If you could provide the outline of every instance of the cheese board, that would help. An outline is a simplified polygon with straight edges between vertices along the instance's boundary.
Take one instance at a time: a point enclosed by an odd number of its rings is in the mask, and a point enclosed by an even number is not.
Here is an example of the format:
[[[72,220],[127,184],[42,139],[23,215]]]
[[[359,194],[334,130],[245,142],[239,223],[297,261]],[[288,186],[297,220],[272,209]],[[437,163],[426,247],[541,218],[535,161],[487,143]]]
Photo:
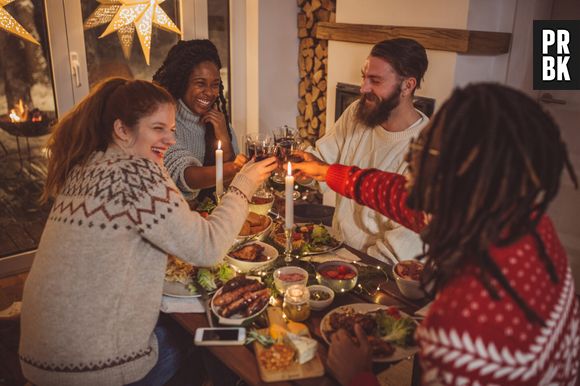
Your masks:
[[[299,324],[288,326],[282,316],[282,309],[278,307],[269,307],[267,311],[270,324],[270,328],[262,329],[258,331],[261,335],[270,336],[278,341],[274,345],[268,348],[257,342],[254,342],[254,347],[261,379],[265,382],[275,382],[319,377],[324,375],[324,368],[317,349],[317,343],[313,347],[311,344],[310,334],[307,328],[300,329]],[[301,359],[308,359],[312,354],[311,350],[314,350],[313,357],[300,365]],[[292,341],[286,337],[282,338],[285,334],[292,336]],[[275,356],[276,362],[271,361]]]

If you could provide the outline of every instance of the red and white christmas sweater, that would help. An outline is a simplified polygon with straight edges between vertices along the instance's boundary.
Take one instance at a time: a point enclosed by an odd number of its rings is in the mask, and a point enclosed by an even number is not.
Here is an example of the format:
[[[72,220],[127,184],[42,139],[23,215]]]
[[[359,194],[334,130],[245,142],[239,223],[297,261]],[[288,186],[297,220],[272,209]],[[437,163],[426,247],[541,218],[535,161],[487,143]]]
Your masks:
[[[559,279],[557,284],[553,283],[538,255],[537,245],[531,235],[526,235],[507,247],[490,247],[490,254],[510,284],[545,321],[545,327],[531,323],[510,296],[500,289],[500,301],[494,301],[477,278],[478,266],[467,266],[437,294],[426,318],[417,330],[416,336],[420,349],[424,385],[478,385],[482,386],[531,385],[575,385],[578,374],[580,341],[579,329],[580,311],[566,254],[549,219],[546,215],[538,224],[537,230],[554,265]],[[420,231],[426,224],[424,215],[405,207],[407,193],[403,176],[374,169],[362,169],[335,164],[330,167],[326,180],[329,187],[341,194],[374,209],[413,230]]]

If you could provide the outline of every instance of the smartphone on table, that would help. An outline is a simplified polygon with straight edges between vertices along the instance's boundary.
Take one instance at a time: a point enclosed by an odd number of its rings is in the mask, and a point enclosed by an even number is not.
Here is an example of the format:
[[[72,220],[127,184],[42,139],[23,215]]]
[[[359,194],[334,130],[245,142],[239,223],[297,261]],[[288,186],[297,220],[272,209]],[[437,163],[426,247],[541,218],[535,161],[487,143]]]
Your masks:
[[[216,346],[239,345],[243,345],[246,339],[246,329],[243,327],[218,327],[214,328],[198,328],[195,333],[194,341],[195,345],[202,346]]]

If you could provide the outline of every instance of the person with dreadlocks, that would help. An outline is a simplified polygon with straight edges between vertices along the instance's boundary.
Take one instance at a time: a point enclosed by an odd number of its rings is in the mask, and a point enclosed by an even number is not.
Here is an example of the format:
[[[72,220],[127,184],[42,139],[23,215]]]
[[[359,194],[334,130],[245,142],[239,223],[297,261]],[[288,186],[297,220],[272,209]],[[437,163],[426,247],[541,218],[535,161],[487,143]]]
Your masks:
[[[171,176],[186,199],[191,200],[197,197],[201,189],[207,189],[201,197],[213,193],[215,185],[215,151],[220,140],[224,156],[224,181],[229,182],[248,160],[243,154],[237,155],[238,149],[236,138],[229,124],[224,88],[220,75],[221,63],[217,49],[210,40],[198,40],[180,41],[171,48],[164,62],[153,77],[153,81],[167,89],[177,101],[176,130],[176,143],[165,154],[164,163]]]
[[[550,115],[543,111],[540,105],[521,92],[501,85],[483,83],[455,90],[417,140],[411,143],[408,158],[410,165],[409,177],[377,170],[326,164],[310,157],[307,161],[293,165],[294,170],[327,182],[337,193],[370,207],[421,234],[426,247],[419,259],[425,259],[426,268],[422,283],[435,298],[424,321],[417,330],[424,384],[464,385],[573,385],[578,377],[580,338],[579,332],[580,312],[567,255],[545,210],[558,192],[562,172],[565,167],[577,189],[578,183],[558,127]],[[344,385],[348,384],[360,372],[369,368],[348,366],[341,359],[352,347],[353,343],[343,339],[329,354],[329,367]]]
[[[404,158],[410,139],[416,137],[429,121],[428,117],[413,106],[414,91],[419,88],[428,65],[428,61],[424,47],[412,39],[392,39],[377,43],[372,49],[361,70],[362,77],[360,90],[361,98],[350,105],[327,133],[316,142],[315,148],[307,150],[329,163],[336,162],[366,168],[371,167],[401,173],[408,168]],[[333,223],[333,227],[349,245],[383,261],[394,261],[414,258],[421,250],[421,240],[417,235],[391,220],[350,200],[337,196]]]

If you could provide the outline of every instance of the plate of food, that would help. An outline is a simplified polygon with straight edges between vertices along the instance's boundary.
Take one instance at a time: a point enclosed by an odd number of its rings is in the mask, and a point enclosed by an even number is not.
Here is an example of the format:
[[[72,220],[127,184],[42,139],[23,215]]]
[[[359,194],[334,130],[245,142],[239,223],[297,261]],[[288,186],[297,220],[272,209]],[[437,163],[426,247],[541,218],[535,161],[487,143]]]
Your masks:
[[[247,272],[251,271],[264,270],[271,266],[278,257],[279,253],[273,246],[259,241],[253,241],[234,248],[227,254],[225,260],[240,272]]]
[[[235,271],[225,263],[211,268],[204,268],[196,267],[174,256],[169,255],[167,264],[163,289],[163,294],[168,296],[189,298],[190,297],[198,297],[202,295],[195,288],[194,280],[210,293],[214,292],[227,281],[235,276]]]
[[[255,279],[248,278],[244,275],[240,275],[230,280],[213,295],[211,302],[211,307],[212,311],[218,318],[220,324],[227,325],[241,325],[259,315],[267,308],[270,296],[270,291],[266,285]]]
[[[396,307],[389,307],[381,305],[366,303],[358,303],[339,307],[331,311],[323,317],[320,326],[323,339],[330,344],[331,337],[339,328],[344,328],[351,337],[355,338],[354,327],[355,323],[359,323],[366,333],[372,348],[373,362],[395,362],[409,357],[418,351],[418,347],[414,341],[414,333],[418,323],[406,314],[402,312]]]
[[[294,226],[292,234],[292,243],[293,253],[303,256],[308,255],[312,255],[326,253],[337,249],[342,246],[342,241],[332,228],[327,226],[313,223],[299,223]],[[286,247],[286,239],[283,223],[278,223],[274,228],[271,235],[272,241],[282,248]]]

